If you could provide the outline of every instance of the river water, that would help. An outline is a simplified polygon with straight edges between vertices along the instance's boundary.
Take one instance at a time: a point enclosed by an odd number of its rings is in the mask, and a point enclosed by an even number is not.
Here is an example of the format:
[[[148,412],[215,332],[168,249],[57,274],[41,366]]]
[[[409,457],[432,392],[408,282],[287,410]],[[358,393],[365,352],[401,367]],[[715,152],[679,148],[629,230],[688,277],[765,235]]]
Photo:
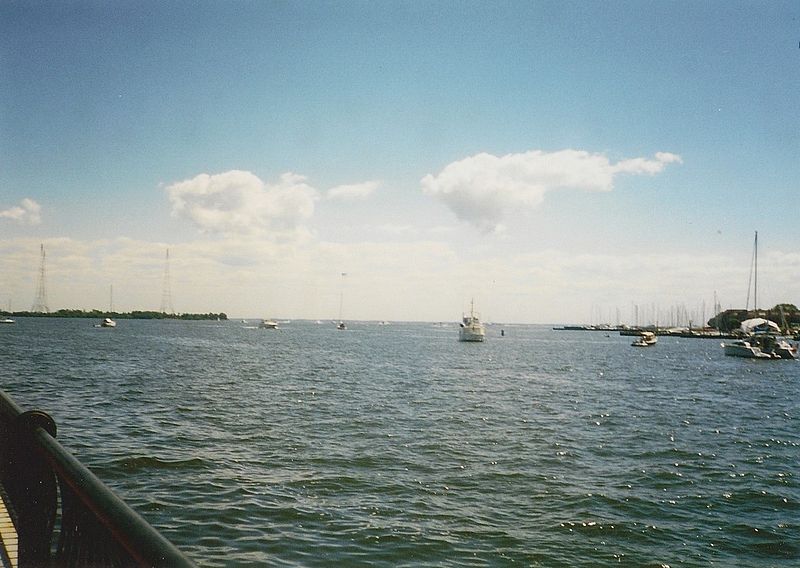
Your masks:
[[[90,320],[20,318],[16,325],[0,326],[1,387],[24,409],[43,409],[56,419],[61,443],[200,566],[736,566],[798,566],[800,555],[800,362],[725,358],[717,340],[662,338],[651,348],[631,348],[631,338],[599,332],[555,331],[542,325],[489,327],[485,344],[458,343],[456,325],[352,323],[347,331],[337,331],[331,323],[291,322],[276,330],[261,330],[241,322],[120,321],[117,329],[97,329]]]

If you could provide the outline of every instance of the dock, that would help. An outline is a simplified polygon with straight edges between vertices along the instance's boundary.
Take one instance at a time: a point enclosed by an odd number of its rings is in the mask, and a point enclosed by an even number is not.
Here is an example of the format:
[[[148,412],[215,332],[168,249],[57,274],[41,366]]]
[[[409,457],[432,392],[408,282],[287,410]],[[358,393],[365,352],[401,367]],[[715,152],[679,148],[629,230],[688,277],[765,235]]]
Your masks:
[[[0,565],[4,568],[18,568],[18,537],[15,526],[12,520],[5,502],[4,492],[0,486]]]

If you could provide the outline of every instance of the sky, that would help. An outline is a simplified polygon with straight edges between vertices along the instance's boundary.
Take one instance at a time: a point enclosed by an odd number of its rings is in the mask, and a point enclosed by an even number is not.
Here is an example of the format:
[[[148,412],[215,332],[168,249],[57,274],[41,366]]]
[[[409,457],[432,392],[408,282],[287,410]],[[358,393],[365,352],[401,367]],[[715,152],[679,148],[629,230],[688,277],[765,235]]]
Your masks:
[[[233,317],[338,319],[360,320],[456,321],[472,300],[485,320],[513,323],[595,323],[669,318],[680,312],[696,322],[712,317],[714,306],[745,308],[755,231],[759,232],[759,307],[800,300],[800,5],[796,2],[691,1],[571,2],[269,1],[0,2],[0,307],[23,311],[34,305],[43,243],[49,309],[160,309],[168,249],[171,300],[177,312],[224,312]]]

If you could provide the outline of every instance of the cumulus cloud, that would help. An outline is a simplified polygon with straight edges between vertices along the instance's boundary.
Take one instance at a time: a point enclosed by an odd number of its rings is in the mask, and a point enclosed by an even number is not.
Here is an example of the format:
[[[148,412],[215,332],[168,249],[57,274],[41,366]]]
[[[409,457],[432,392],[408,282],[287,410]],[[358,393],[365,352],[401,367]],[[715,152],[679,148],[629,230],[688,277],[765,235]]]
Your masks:
[[[369,181],[357,184],[341,185],[330,189],[327,193],[327,198],[332,200],[336,199],[341,200],[347,200],[364,199],[373,193],[379,186],[381,182],[375,181]]]
[[[36,201],[24,197],[18,206],[14,206],[8,209],[0,211],[0,218],[5,218],[13,220],[21,224],[34,225],[41,223],[41,217],[40,215],[41,207]]]
[[[288,172],[281,175],[277,183],[268,185],[251,172],[234,170],[214,175],[201,174],[193,178],[171,184],[166,188],[172,207],[172,215],[189,220],[203,232],[229,234],[263,234],[271,231],[284,232],[298,229],[304,221],[313,215],[315,201],[318,197],[318,192],[308,184],[304,176]]]
[[[617,174],[658,174],[670,163],[681,163],[679,155],[661,152],[650,158],[634,158],[613,163],[603,154],[569,149],[554,152],[532,151],[501,156],[482,153],[448,164],[438,175],[428,174],[421,181],[423,191],[441,200],[460,218],[488,231],[497,230],[506,211],[516,207],[532,208],[540,204],[548,191],[569,188],[590,191],[611,191]]]

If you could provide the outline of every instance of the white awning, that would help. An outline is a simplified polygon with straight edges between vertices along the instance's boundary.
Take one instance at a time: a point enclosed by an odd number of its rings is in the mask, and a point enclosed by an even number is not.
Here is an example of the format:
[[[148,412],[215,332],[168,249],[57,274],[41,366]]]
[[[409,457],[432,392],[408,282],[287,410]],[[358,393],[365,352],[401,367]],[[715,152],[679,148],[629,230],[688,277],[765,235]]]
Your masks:
[[[746,333],[780,333],[780,327],[774,322],[761,318],[753,318],[741,322],[740,330]]]

